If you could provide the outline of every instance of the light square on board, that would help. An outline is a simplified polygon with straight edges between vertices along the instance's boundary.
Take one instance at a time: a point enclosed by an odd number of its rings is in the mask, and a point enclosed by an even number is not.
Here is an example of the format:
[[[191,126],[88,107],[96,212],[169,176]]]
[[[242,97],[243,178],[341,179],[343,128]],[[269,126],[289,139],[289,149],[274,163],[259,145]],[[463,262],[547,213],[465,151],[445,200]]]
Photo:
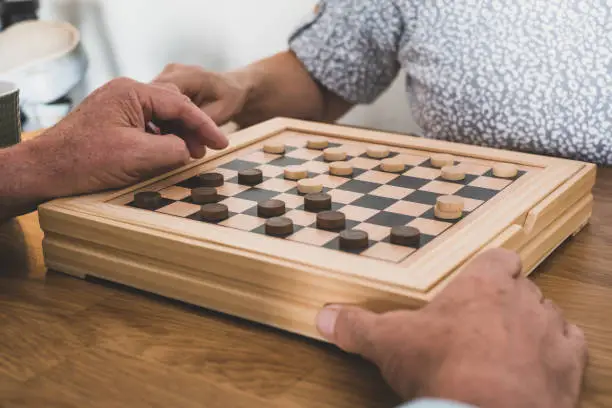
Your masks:
[[[399,174],[393,173],[389,173],[373,170],[369,170],[358,176],[354,179],[365,181],[372,182],[380,184],[385,184],[398,177],[399,177]]]
[[[404,175],[421,179],[433,180],[437,178],[441,175],[441,170],[436,168],[420,167],[415,167],[403,173]]]
[[[276,154],[266,153],[262,151],[255,151],[243,157],[244,160],[257,163],[267,163],[274,160],[279,158],[283,156],[282,155]]]
[[[298,207],[304,204],[304,198],[300,196],[292,194],[291,194],[282,193],[277,196],[273,197],[273,199],[279,200],[284,202],[286,207],[286,208],[290,208],[293,209]]]
[[[363,196],[362,193],[355,192],[336,189],[331,189],[328,193],[332,198],[332,202],[343,204],[349,204]]]
[[[224,226],[242,230],[246,231],[250,231],[255,229],[259,227],[265,223],[264,219],[244,214],[237,214],[233,216],[219,223],[219,224]]]
[[[279,141],[281,141],[286,145],[294,147],[302,147],[306,145],[306,141],[307,139],[303,137],[309,135],[302,133],[290,131],[285,131]],[[319,139],[316,136],[312,138]],[[312,137],[307,138],[310,139]]]
[[[423,156],[414,155],[406,154],[399,154],[396,158],[400,160],[405,164],[411,166],[417,166],[424,162],[428,160],[428,158]]]
[[[365,256],[396,263],[401,261],[411,254],[417,250],[414,248],[406,247],[402,246],[394,245],[384,242],[378,242],[372,246],[361,254]]]
[[[471,212],[478,208],[478,207],[484,203],[484,201],[470,198],[464,198],[466,197],[463,198],[464,204],[464,210],[468,212]]]
[[[368,158],[358,157],[353,157],[352,159],[348,161],[349,164],[356,168],[365,169],[367,170],[372,169],[376,167],[380,164],[380,161],[378,160]]]
[[[287,156],[299,159],[309,160],[313,160],[321,156],[323,153],[322,151],[302,148],[303,149],[297,149],[286,154]]]
[[[330,175],[322,174],[315,177],[314,180],[321,183],[324,187],[328,187],[329,188],[334,189],[343,184],[350,180],[349,179],[342,177]]]
[[[386,211],[396,213],[403,214],[411,216],[416,217],[420,216],[429,210],[433,206],[431,205],[414,202],[406,201],[398,201],[392,205],[387,208]]]
[[[323,246],[334,239],[338,234],[333,232],[311,228],[312,227],[305,227],[287,238],[290,240],[295,241],[317,246]]]
[[[455,183],[434,180],[423,186],[420,190],[434,193],[444,195],[451,195],[455,193],[461,189],[463,185]]]
[[[404,198],[414,191],[413,189],[395,186],[385,184],[370,192],[369,194],[372,195],[378,196],[395,199],[399,200]]]
[[[373,224],[365,222],[362,222],[355,227],[355,229],[362,230],[368,233],[370,239],[376,241],[381,241],[385,238],[390,235],[391,228],[390,227]]]
[[[290,190],[296,186],[295,182],[284,179],[278,178],[273,178],[260,183],[257,187],[259,188],[272,191],[276,191],[281,193],[286,192]]]
[[[161,193],[162,197],[178,201],[190,196],[192,191],[190,189],[178,186],[174,185],[176,186],[171,186],[166,188],[159,191]]]
[[[480,176],[469,184],[470,186],[479,187],[495,190],[502,190],[513,182],[513,180],[499,178],[495,178],[483,176]]]
[[[348,156],[355,157],[360,155],[364,153],[366,150],[364,146],[359,144],[352,144],[348,143],[350,144],[344,144],[342,147],[346,152]]]
[[[435,236],[439,235],[454,224],[446,222],[441,221],[422,218],[417,218],[412,221],[407,224],[407,225],[418,229],[424,234]]]
[[[296,225],[304,226],[313,225],[316,221],[316,215],[317,214],[301,210],[294,209],[287,212],[285,216],[293,220]]]
[[[340,209],[340,212],[344,213],[347,219],[362,222],[370,218],[379,212],[378,210],[362,207],[350,205],[346,205]]]
[[[201,206],[189,203],[178,201],[161,208],[156,211],[156,212],[182,217],[187,217],[193,214],[198,212],[200,210]]]
[[[230,197],[219,202],[226,205],[230,212],[240,213],[256,205],[257,203],[253,201],[239,198],[235,197]]]
[[[491,167],[485,165],[467,162],[461,162],[461,167],[465,172],[467,174],[477,175],[481,175],[485,173],[490,170]]]
[[[309,161],[303,165],[308,171],[309,172],[313,173],[320,174],[326,173],[329,169],[329,165],[325,162],[319,161]]]
[[[284,172],[284,168],[276,166],[267,164],[263,164],[257,167],[257,168],[261,170],[264,177],[268,177],[273,178],[278,176]]]
[[[218,194],[223,196],[230,197],[249,189],[251,187],[232,183],[225,182],[222,186],[218,187],[217,186],[217,190]]]

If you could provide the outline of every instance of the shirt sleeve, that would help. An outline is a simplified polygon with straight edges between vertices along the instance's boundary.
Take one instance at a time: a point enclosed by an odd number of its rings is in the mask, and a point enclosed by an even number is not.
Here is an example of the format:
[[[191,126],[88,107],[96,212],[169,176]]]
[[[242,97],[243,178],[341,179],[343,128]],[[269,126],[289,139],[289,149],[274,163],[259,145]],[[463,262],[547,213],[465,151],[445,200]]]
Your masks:
[[[391,84],[399,72],[398,52],[403,30],[402,14],[393,0],[321,0],[312,15],[290,36],[289,46],[316,81],[334,93],[354,104],[369,104],[379,97]]]
[[[478,408],[474,406],[452,401],[447,400],[435,399],[420,399],[405,404],[397,408]]]

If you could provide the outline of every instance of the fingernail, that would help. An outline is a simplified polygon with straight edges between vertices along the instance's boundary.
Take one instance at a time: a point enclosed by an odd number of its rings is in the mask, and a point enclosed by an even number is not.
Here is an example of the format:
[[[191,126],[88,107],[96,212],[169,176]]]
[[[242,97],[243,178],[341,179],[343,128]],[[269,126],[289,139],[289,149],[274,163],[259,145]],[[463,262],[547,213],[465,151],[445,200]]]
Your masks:
[[[340,307],[336,305],[328,305],[321,310],[317,316],[317,327],[322,336],[329,340],[333,340],[335,331],[335,326],[337,318],[339,313]]]

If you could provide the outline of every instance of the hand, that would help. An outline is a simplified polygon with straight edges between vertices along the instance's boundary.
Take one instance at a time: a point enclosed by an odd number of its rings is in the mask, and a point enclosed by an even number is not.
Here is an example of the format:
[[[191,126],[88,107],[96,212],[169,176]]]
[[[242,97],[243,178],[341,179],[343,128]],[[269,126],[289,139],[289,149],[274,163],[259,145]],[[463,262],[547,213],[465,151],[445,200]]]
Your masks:
[[[240,72],[230,73],[216,73],[208,71],[196,66],[189,66],[178,64],[170,64],[164,70],[152,83],[175,85],[181,92],[187,96],[209,116],[217,125],[223,125],[240,113],[246,102],[249,91],[248,83]]]
[[[585,339],[580,329],[566,321],[557,307],[550,300],[545,300],[537,287],[528,279],[520,276],[521,266],[518,256],[505,250],[491,250],[476,258],[465,271],[430,303],[419,311],[396,311],[378,315],[355,307],[333,305],[323,309],[318,318],[318,326],[323,336],[346,351],[360,354],[377,365],[384,377],[397,393],[407,400],[420,397],[443,398],[476,405],[480,407],[567,408],[575,406],[578,398],[587,354]]]
[[[45,189],[50,197],[56,197],[88,193],[125,186],[187,164],[191,157],[199,158],[205,155],[206,148],[221,149],[227,147],[228,141],[211,119],[207,116],[175,87],[143,84],[129,79],[122,78],[114,80],[95,91],[73,112],[38,138],[22,147],[28,148],[37,167],[41,169],[40,189]],[[175,134],[152,134],[145,131],[148,122],[171,126]]]

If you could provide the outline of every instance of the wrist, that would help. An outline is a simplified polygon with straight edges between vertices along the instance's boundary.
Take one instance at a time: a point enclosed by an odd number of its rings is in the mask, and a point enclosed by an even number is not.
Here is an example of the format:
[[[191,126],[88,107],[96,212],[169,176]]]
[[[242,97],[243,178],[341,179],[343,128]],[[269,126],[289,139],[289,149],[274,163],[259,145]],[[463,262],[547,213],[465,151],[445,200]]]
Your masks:
[[[15,198],[25,202],[29,202],[36,205],[60,196],[66,193],[62,187],[65,183],[66,175],[57,164],[61,158],[61,154],[57,148],[53,148],[54,141],[46,138],[42,135],[35,139],[24,142],[2,152],[0,168],[2,173],[6,177],[0,188],[3,196]]]

